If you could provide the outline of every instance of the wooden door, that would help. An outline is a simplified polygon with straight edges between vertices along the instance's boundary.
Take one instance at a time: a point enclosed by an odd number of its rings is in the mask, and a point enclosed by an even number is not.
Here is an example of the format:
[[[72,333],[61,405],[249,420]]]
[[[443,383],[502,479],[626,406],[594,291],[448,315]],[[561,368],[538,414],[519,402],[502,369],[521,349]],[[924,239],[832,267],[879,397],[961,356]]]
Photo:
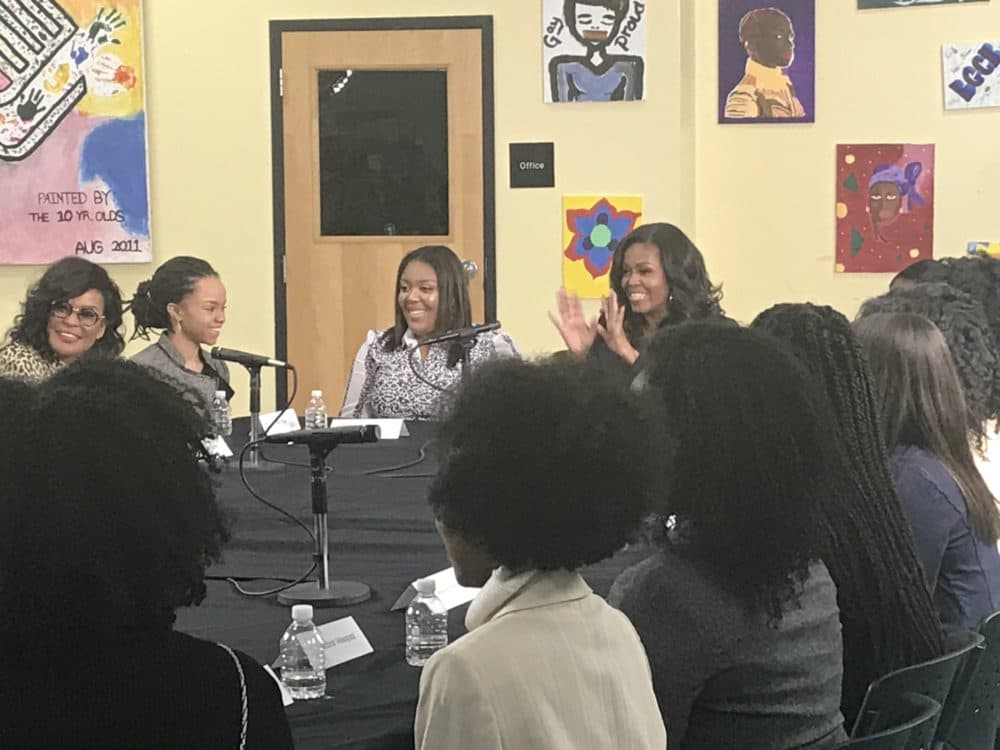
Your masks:
[[[352,360],[368,329],[389,327],[394,323],[396,271],[402,255],[421,245],[444,244],[481,269],[470,284],[474,321],[484,320],[495,305],[484,305],[484,288],[492,290],[492,196],[491,172],[492,166],[492,101],[492,76],[484,83],[484,28],[397,28],[381,30],[341,29],[280,31],[281,154],[283,163],[283,274],[286,350],[282,352],[279,313],[278,352],[297,367],[300,383],[295,405],[301,414],[310,389],[322,388],[331,415],[339,410]],[[443,113],[426,112],[438,92]],[[417,176],[409,177],[397,164],[410,165]]]

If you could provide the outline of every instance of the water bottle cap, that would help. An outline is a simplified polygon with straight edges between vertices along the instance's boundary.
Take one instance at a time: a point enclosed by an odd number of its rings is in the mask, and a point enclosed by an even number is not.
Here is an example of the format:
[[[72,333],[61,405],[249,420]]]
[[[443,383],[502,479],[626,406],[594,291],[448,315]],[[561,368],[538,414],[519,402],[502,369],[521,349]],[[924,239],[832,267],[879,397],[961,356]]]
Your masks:
[[[319,399],[317,398],[322,398],[322,390],[312,390],[311,393],[311,397],[314,398]]]
[[[217,390],[216,392],[215,390],[215,397],[216,399],[225,400],[225,391],[221,390]]]
[[[306,604],[299,604],[293,606],[291,611],[293,619],[298,622],[304,622],[312,620],[313,616],[313,609],[312,605]]]
[[[418,593],[425,595],[433,595],[436,590],[436,584],[433,578],[423,578],[416,581],[414,585]]]

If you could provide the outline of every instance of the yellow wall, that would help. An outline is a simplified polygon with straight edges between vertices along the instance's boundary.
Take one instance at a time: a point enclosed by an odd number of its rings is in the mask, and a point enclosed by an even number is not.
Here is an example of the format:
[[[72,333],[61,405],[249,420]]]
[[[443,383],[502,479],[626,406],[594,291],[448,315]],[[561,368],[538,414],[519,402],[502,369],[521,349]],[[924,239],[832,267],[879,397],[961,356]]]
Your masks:
[[[811,125],[722,127],[716,124],[716,0],[659,0],[647,3],[650,22],[646,102],[613,105],[543,105],[539,0],[425,0],[417,7],[408,0],[255,0],[238,4],[192,0],[145,0],[152,215],[156,262],[181,252],[205,256],[220,270],[230,293],[230,316],[222,344],[265,353],[273,350],[271,178],[268,71],[268,21],[274,19],[419,15],[491,14],[495,17],[498,317],[528,353],[552,350],[561,343],[545,317],[560,282],[560,201],[563,193],[635,193],[645,197],[645,218],[673,221],[690,230],[707,258],[713,277],[725,285],[727,311],[745,321],[774,301],[810,299],[835,305],[851,315],[861,300],[885,288],[887,275],[833,275],[833,161],[836,142],[912,141],[937,143],[937,255],[960,254],[967,240],[1000,238],[996,207],[1000,157],[994,144],[1000,109],[944,114],[941,104],[939,44],[998,35],[1000,2],[858,13],[854,0],[817,0],[817,124]],[[556,189],[509,190],[506,144],[524,139],[556,142]],[[12,319],[28,284],[41,272],[38,267],[0,267],[0,322]],[[151,273],[153,265],[110,268],[126,293]],[[246,412],[246,380],[241,368],[235,367],[236,413]],[[265,406],[270,407],[274,386],[265,379]]]
[[[816,0],[817,54],[817,122],[810,125],[717,125],[716,116],[717,3],[713,0],[696,0],[699,77],[696,93],[697,140],[696,242],[706,255],[713,277],[724,282],[726,310],[744,322],[775,301],[809,301],[830,304],[853,317],[861,301],[885,290],[891,274],[834,274],[834,149],[836,143],[936,143],[935,257],[963,254],[967,240],[1000,238],[1000,151],[996,148],[1000,108],[944,113],[942,101],[940,44],[1000,38],[1000,2],[858,11],[855,0]]]
[[[498,317],[527,353],[555,350],[561,343],[546,317],[560,283],[561,198],[562,192],[638,194],[644,196],[646,214],[689,225],[694,214],[689,190],[693,150],[681,148],[681,107],[679,0],[648,3],[654,37],[646,64],[653,73],[648,102],[613,105],[552,106],[542,102],[539,0],[426,0],[416,5],[409,0],[255,0],[239,3],[194,0],[146,0],[145,7],[152,226],[156,262],[184,253],[203,256],[219,269],[229,292],[229,319],[220,344],[262,353],[274,351],[268,21],[272,19],[485,14],[494,15],[497,209]],[[507,143],[534,140],[556,141],[556,190],[509,190]],[[14,318],[27,285],[42,272],[39,267],[0,267],[0,322]],[[153,265],[109,267],[126,294],[152,273]],[[246,413],[246,380],[241,368],[234,367],[235,413]],[[273,381],[264,380],[265,408],[273,402]]]

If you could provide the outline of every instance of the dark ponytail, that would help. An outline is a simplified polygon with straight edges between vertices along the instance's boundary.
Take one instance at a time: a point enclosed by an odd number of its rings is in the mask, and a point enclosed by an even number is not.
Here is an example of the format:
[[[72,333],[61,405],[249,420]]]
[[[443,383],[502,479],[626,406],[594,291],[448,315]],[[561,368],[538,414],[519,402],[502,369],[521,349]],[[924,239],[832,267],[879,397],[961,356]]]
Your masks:
[[[149,339],[150,330],[170,331],[173,327],[166,307],[172,303],[178,303],[191,292],[199,279],[218,275],[209,263],[199,258],[188,256],[178,256],[167,261],[158,267],[151,278],[140,283],[131,302],[131,310],[136,322],[136,327],[132,339],[139,337]]]

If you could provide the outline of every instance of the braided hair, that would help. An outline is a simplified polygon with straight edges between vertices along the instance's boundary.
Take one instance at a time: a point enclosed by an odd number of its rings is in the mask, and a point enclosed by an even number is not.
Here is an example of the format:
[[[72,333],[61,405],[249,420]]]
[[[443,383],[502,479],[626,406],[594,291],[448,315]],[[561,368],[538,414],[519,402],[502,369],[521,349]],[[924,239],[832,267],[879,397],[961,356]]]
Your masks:
[[[842,712],[849,723],[854,718],[869,683],[892,670],[938,656],[943,652],[942,636],[936,612],[914,550],[911,531],[898,502],[890,476],[867,363],[846,317],[829,307],[809,304],[779,304],[761,313],[751,325],[787,341],[825,389],[830,402],[839,488],[821,510],[827,545],[823,558],[837,587],[844,642],[844,669]]]

